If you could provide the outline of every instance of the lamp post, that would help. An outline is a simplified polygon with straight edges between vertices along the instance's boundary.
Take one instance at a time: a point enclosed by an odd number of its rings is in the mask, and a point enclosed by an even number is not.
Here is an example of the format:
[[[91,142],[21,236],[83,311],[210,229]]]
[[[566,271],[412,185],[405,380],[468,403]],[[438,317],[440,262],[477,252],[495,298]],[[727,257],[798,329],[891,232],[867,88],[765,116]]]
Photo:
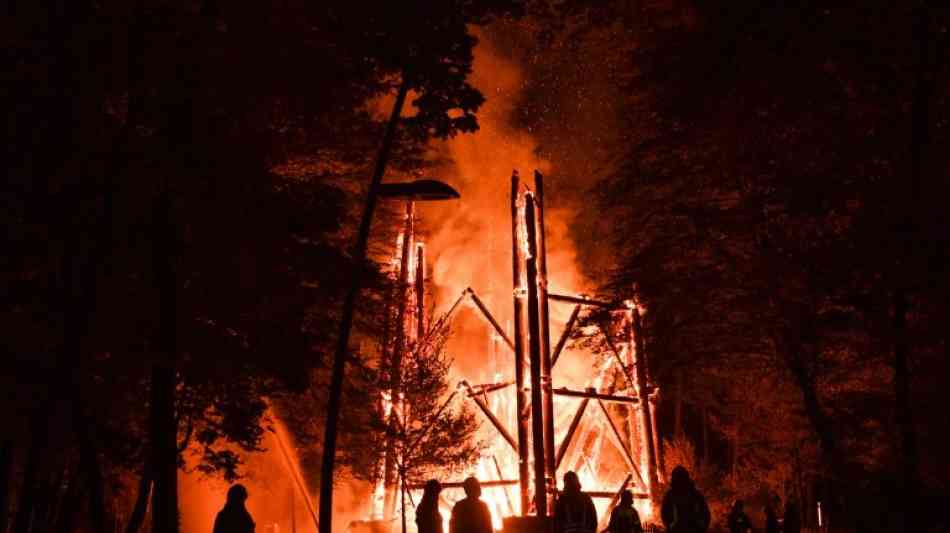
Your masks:
[[[406,84],[402,85],[399,92],[372,180],[370,184],[365,207],[359,230],[355,257],[357,269],[346,297],[340,324],[340,330],[333,363],[328,404],[321,475],[319,510],[319,533],[332,533],[332,501],[333,479],[336,449],[337,428],[348,344],[355,310],[355,304],[362,282],[362,267],[366,254],[370,227],[377,199],[403,199],[409,202],[418,201],[437,201],[457,199],[461,196],[450,186],[440,181],[429,179],[416,180],[412,182],[382,184],[381,180],[392,141],[396,121],[406,95]]]

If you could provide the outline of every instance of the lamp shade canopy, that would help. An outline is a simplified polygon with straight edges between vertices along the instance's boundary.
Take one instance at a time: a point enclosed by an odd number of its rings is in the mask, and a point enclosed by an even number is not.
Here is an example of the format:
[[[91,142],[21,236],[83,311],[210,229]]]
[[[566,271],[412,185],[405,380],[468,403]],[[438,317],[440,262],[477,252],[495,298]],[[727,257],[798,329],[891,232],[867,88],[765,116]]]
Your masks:
[[[398,198],[415,201],[433,201],[457,199],[461,197],[454,188],[443,182],[430,179],[421,179],[410,182],[396,183],[386,183],[379,186],[378,193],[380,197],[387,198]]]

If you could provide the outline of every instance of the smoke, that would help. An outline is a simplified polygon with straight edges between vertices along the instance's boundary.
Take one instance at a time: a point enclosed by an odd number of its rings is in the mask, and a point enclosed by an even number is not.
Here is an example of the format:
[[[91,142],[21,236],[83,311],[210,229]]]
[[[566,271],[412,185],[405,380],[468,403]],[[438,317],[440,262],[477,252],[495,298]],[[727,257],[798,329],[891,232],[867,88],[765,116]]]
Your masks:
[[[454,302],[466,287],[472,287],[481,297],[501,325],[509,330],[512,314],[512,282],[510,192],[512,170],[519,171],[522,183],[534,188],[534,169],[546,175],[555,170],[550,160],[539,156],[537,139],[517,123],[527,81],[519,61],[497,48],[489,34],[480,31],[471,81],[487,98],[479,114],[480,130],[474,134],[460,136],[435,146],[436,152],[450,162],[437,169],[435,177],[453,185],[462,194],[459,201],[420,205],[432,285],[438,309],[444,310]],[[507,347],[491,340],[491,329],[471,306],[459,310],[453,322],[453,335],[447,349],[455,358],[455,371],[459,377],[475,382],[493,381],[496,369],[504,370],[507,377],[513,372]],[[592,287],[577,267],[576,249],[567,229],[573,213],[568,208],[553,208],[548,201],[545,212],[549,290],[556,293],[576,294]],[[551,308],[552,322],[552,345],[571,312],[571,307],[553,304]],[[551,180],[546,180],[546,195],[551,196]],[[571,366],[570,357],[565,357],[564,367]]]

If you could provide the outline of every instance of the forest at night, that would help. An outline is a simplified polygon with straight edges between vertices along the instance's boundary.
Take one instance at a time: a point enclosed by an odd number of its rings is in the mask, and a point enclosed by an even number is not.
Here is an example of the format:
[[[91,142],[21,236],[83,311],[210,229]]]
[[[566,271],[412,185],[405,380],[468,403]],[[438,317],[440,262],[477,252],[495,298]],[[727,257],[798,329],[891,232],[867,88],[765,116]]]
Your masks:
[[[311,0],[55,0],[11,3],[2,19],[5,180],[0,201],[3,246],[0,312],[0,533],[776,533],[945,532],[948,528],[950,416],[945,406],[950,361],[950,6],[934,1],[836,3],[727,0]]]

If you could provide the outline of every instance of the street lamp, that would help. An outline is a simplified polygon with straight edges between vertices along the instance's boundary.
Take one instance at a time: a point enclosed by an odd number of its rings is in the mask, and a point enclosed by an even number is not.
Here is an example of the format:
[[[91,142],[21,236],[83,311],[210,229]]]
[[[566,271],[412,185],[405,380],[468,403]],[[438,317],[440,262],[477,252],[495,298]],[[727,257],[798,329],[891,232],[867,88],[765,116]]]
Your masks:
[[[461,198],[459,194],[454,188],[443,182],[431,179],[421,179],[410,182],[400,183],[392,183],[380,184],[377,193],[379,197],[389,199],[398,198],[405,199],[409,201],[441,201]]]

